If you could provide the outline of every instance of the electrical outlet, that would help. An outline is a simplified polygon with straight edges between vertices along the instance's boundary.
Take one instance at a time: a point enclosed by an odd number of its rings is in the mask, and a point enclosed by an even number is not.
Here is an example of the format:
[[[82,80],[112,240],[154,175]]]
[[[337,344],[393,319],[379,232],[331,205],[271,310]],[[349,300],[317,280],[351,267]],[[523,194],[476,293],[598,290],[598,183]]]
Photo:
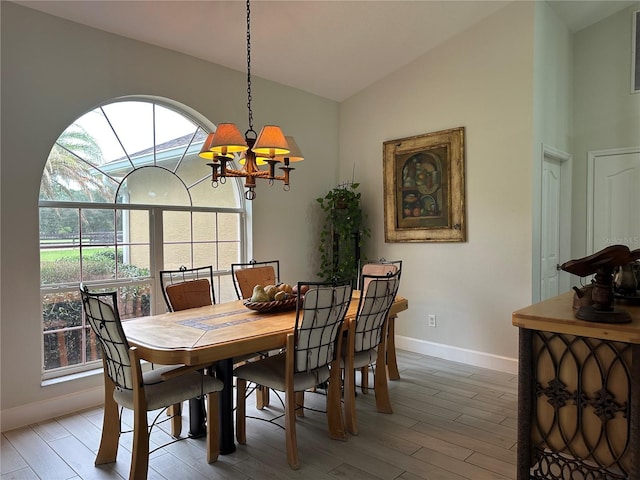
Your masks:
[[[431,327],[436,327],[436,316],[432,314],[429,314],[428,317],[428,326]]]

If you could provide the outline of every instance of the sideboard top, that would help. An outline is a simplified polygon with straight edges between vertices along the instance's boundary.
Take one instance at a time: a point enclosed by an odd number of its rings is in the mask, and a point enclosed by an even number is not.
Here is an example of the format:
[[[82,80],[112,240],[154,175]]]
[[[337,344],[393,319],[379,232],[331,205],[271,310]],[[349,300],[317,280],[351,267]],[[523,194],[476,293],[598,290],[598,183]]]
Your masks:
[[[573,292],[571,291],[515,311],[512,315],[512,323],[515,327],[544,331],[630,343],[640,344],[640,306],[623,303],[616,303],[614,308],[628,311],[632,319],[631,323],[615,324],[591,322],[577,319],[572,308]]]

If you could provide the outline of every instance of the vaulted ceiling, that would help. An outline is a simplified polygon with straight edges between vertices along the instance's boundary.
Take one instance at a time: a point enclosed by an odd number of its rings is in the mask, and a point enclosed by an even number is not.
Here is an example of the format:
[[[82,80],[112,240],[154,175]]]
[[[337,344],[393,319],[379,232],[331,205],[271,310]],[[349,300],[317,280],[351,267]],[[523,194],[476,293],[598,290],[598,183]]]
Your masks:
[[[252,74],[331,99],[341,101],[417,58],[438,45],[510,3],[502,0],[438,1],[318,1],[310,0],[288,1],[254,0],[251,6],[251,58]],[[89,0],[79,1],[15,1],[15,3],[96,28],[177,51],[241,71],[246,71],[246,2],[241,0],[221,1],[134,1]],[[553,0],[551,4],[573,32],[634,3],[633,1]]]

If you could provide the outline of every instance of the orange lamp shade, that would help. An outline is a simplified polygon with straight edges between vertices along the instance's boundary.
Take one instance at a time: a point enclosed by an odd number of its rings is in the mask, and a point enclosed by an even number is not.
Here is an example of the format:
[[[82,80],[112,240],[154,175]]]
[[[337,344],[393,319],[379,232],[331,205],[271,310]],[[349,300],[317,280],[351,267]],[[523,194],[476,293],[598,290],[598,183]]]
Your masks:
[[[234,124],[230,123],[222,123],[218,125],[216,130],[210,140],[208,136],[204,146],[208,146],[208,150],[212,152],[216,155],[226,156],[230,153],[236,153],[246,151],[248,146],[243,136]]]
[[[283,155],[290,152],[289,146],[280,127],[272,125],[266,125],[261,130],[252,149],[256,155],[266,157],[273,158],[278,155]]]
[[[215,156],[215,155],[210,149],[214,133],[209,133],[203,144],[199,153],[200,157],[208,160],[212,160]]]
[[[210,150],[214,134],[215,133],[209,133],[198,155],[203,159],[215,161],[215,158],[219,155]],[[232,153],[226,153],[225,157],[232,159],[235,157]]]
[[[291,136],[285,136],[285,138],[289,147],[290,151],[288,154],[281,155],[277,155],[275,159],[284,162],[285,158],[287,158],[289,162],[296,162],[304,160],[303,154],[302,153],[294,138]]]

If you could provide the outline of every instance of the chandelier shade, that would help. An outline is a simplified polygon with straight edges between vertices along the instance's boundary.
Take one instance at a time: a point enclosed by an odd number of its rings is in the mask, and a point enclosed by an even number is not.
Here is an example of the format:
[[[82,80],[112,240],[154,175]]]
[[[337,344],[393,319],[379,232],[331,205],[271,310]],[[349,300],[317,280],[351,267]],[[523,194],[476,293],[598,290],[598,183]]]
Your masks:
[[[296,162],[304,160],[303,154],[302,153],[293,136],[285,136],[285,138],[289,147],[290,151],[289,153],[281,155],[276,155],[275,159],[286,164],[292,162]]]
[[[199,157],[208,160],[214,160],[219,154],[211,150],[213,140],[215,133],[209,133],[203,144],[199,153]],[[233,153],[226,153],[224,156],[232,160],[234,156]]]
[[[265,125],[258,136],[252,150],[257,155],[273,158],[277,155],[284,155],[290,152],[288,144],[280,127],[273,125]]]
[[[224,156],[228,153],[238,153],[246,151],[249,148],[245,139],[237,128],[235,124],[229,123],[220,123],[217,127],[215,132],[212,137],[208,150],[218,155]]]

